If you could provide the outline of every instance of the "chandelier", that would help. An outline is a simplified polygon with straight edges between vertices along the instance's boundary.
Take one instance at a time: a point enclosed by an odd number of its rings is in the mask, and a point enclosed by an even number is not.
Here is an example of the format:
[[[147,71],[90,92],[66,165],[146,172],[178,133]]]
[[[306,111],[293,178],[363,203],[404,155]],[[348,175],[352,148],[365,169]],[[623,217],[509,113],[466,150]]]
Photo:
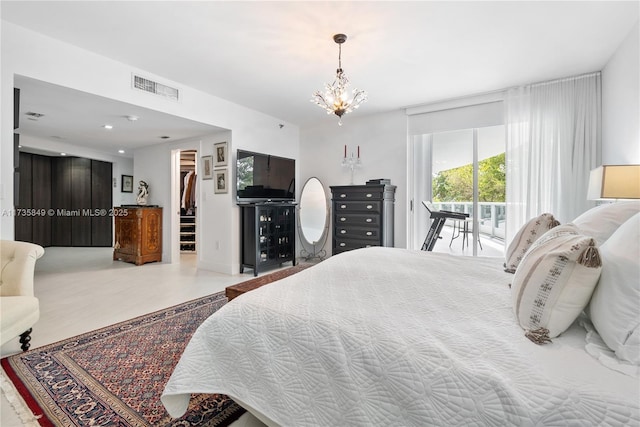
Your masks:
[[[343,115],[356,109],[367,100],[367,93],[363,90],[354,89],[351,98],[348,92],[349,80],[343,70],[341,64],[341,45],[347,40],[347,36],[343,34],[337,34],[333,36],[334,41],[339,45],[338,68],[336,72],[336,77],[332,84],[325,84],[325,88],[324,92],[318,91],[315,92],[311,101],[327,111],[327,114],[334,114],[339,117],[339,126],[343,125],[341,119]]]

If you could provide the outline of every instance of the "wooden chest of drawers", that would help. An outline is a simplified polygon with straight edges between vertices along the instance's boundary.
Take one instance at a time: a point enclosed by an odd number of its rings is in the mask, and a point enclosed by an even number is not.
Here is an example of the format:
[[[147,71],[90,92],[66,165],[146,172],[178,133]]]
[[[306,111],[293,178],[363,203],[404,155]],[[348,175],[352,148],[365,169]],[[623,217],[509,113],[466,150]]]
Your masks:
[[[161,261],[162,257],[162,207],[132,207],[124,206],[114,208],[115,224],[115,241],[113,259],[134,263],[139,266],[148,262]]]
[[[392,247],[394,243],[394,216],[395,186],[389,185],[353,185],[351,186],[332,186],[333,230],[332,253],[337,254],[345,251],[372,246],[383,246]]]

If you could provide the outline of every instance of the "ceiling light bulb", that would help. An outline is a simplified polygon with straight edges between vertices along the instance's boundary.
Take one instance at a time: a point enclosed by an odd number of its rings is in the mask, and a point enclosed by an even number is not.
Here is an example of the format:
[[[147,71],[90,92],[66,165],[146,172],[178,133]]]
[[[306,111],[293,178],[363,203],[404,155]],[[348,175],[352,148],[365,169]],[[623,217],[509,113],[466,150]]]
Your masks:
[[[112,125],[106,124],[102,126],[104,127],[102,128],[108,129],[106,130],[110,130],[114,127]]]
[[[133,115],[129,115],[125,117],[127,118],[127,120],[132,122],[135,121],[136,121],[140,118],[138,117]]]
[[[123,154],[125,153],[125,150],[120,149],[119,151],[118,149],[118,153]]]
[[[67,154],[63,152],[61,152],[60,155],[62,156],[66,156]]]

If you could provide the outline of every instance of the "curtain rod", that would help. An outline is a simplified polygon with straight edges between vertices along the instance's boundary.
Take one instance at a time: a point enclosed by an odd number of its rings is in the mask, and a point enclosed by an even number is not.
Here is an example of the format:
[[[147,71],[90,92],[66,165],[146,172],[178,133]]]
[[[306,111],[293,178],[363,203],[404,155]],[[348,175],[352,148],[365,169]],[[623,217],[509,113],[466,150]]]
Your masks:
[[[500,98],[504,96],[507,91],[517,88],[526,86],[533,87],[589,77],[596,75],[601,75],[601,71],[596,71],[574,76],[564,77],[550,80],[537,82],[509,87],[502,89],[462,96],[444,99],[428,103],[412,105],[401,107],[408,115],[420,114],[420,113],[457,108],[466,105],[455,105],[459,102],[468,100],[472,102],[468,105],[473,105],[491,102],[495,102],[501,100]],[[476,101],[483,98],[488,98],[489,100]],[[452,104],[455,106],[450,106],[446,104]]]
[[[601,75],[601,71],[597,71],[591,72],[575,76],[564,77],[551,80],[532,83],[527,85],[515,86],[514,88],[518,87],[527,86],[533,87],[538,86],[557,83],[567,81],[576,80],[580,79],[594,76]]]
[[[413,115],[458,108],[503,101],[505,94],[505,89],[458,97],[440,100],[435,102],[404,107],[405,113],[410,116]]]
[[[500,89],[496,90],[460,96],[456,97],[446,98],[431,102],[411,105],[400,107],[400,109],[408,110],[415,109],[427,108],[432,106],[436,106],[440,104],[454,103],[459,101],[468,100],[473,100],[477,98],[498,98],[504,93],[506,89]],[[477,103],[494,102],[498,99],[488,101],[481,101]]]

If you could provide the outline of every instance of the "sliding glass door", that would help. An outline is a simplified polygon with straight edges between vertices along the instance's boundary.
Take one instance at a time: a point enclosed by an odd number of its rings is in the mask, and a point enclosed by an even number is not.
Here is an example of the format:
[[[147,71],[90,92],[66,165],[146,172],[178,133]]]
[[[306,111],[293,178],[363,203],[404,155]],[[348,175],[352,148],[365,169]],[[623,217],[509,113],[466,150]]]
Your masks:
[[[431,222],[429,212],[422,202],[426,203],[433,209],[460,213],[467,218],[448,219],[432,251],[463,255],[502,256],[504,252],[505,208],[505,150],[504,125],[458,130],[413,136],[413,186],[414,190],[413,205],[413,246],[415,250],[421,247]]]

